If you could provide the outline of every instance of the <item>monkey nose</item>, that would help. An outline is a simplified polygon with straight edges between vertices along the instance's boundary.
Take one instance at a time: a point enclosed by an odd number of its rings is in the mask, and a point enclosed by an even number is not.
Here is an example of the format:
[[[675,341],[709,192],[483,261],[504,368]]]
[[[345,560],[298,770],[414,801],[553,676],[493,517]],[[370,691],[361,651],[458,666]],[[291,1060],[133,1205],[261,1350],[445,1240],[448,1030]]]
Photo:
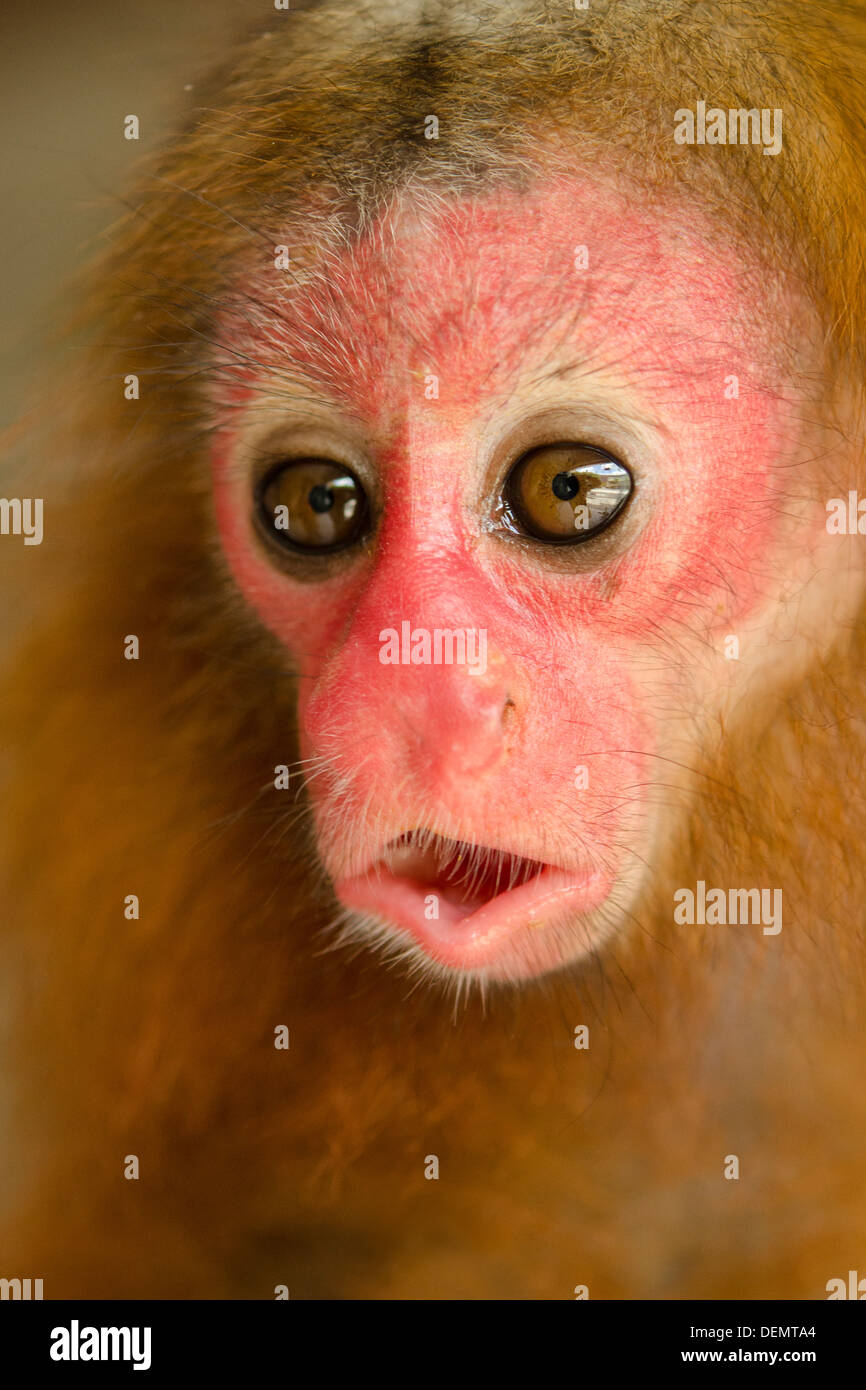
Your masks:
[[[413,678],[418,671],[406,671],[400,724],[404,745],[411,769],[420,778],[438,783],[448,783],[489,773],[501,765],[507,756],[515,705],[508,690],[497,676],[472,676],[466,670],[441,669],[428,670],[413,691]]]
[[[487,638],[487,630],[431,628],[406,623],[396,628],[383,628],[377,614],[376,620],[358,632],[312,687],[301,690],[300,713],[307,752],[324,754],[354,767],[361,748],[363,776],[374,778],[383,793],[389,785],[407,779],[422,794],[465,798],[468,782],[500,768],[520,734],[521,712],[525,705],[521,675],[510,658]]]

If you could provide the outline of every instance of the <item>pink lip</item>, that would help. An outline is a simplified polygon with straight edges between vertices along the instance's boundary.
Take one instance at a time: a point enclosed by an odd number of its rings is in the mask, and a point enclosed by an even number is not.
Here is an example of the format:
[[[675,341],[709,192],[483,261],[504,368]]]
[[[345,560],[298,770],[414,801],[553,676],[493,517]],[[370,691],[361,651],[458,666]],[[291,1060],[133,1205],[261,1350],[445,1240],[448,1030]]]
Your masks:
[[[410,936],[435,962],[456,971],[479,971],[491,978],[513,979],[537,975],[556,968],[592,949],[596,943],[585,932],[560,932],[548,930],[553,925],[600,904],[610,888],[600,871],[569,872],[549,866],[527,882],[501,893],[470,912],[449,900],[434,885],[395,875],[381,863],[365,874],[336,882],[335,891],[345,906],[385,919]],[[426,901],[431,893],[437,898],[439,917],[435,921],[425,918]]]

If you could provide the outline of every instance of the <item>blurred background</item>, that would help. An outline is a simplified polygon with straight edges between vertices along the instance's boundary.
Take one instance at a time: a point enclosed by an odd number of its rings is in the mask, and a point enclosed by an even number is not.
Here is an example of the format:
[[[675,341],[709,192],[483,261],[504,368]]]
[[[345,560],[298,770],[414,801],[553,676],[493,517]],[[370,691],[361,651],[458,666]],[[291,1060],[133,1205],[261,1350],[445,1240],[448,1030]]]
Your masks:
[[[137,159],[165,137],[201,74],[224,55],[230,34],[268,13],[281,22],[269,0],[74,0],[2,0],[0,7],[0,186],[3,192],[3,215],[0,221],[0,427],[8,427],[27,407],[38,408],[38,384],[33,372],[65,307],[63,289],[67,279],[100,245],[100,236],[119,214],[129,174]],[[140,117],[141,137],[137,143],[123,139],[123,118],[132,112]]]

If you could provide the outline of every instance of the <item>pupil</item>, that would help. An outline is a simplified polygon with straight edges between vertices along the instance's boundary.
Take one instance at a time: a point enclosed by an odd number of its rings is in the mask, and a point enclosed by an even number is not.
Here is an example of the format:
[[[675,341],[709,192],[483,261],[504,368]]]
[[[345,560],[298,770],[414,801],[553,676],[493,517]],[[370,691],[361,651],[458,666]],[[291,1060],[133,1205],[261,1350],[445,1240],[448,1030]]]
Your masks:
[[[309,506],[317,513],[325,513],[333,507],[335,500],[334,491],[323,484],[313,486],[308,496]]]
[[[572,474],[563,472],[556,475],[552,481],[552,490],[557,498],[565,501],[570,500],[579,492],[579,484]]]

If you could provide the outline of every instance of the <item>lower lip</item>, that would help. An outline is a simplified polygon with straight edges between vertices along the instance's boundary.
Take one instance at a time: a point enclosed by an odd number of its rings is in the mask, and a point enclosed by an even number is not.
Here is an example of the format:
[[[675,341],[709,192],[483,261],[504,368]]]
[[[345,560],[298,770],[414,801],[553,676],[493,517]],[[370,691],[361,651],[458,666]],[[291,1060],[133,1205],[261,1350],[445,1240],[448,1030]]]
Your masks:
[[[394,876],[383,867],[378,871],[337,882],[334,889],[343,905],[388,921],[405,933],[437,963],[455,972],[479,972],[492,979],[522,979],[545,973],[588,954],[598,944],[601,934],[583,930],[565,931],[565,920],[590,910],[604,901],[610,887],[600,873],[576,874],[553,868],[544,869],[536,878],[490,900],[467,915],[429,884]],[[439,917],[429,921],[425,915],[431,894],[437,899]]]

